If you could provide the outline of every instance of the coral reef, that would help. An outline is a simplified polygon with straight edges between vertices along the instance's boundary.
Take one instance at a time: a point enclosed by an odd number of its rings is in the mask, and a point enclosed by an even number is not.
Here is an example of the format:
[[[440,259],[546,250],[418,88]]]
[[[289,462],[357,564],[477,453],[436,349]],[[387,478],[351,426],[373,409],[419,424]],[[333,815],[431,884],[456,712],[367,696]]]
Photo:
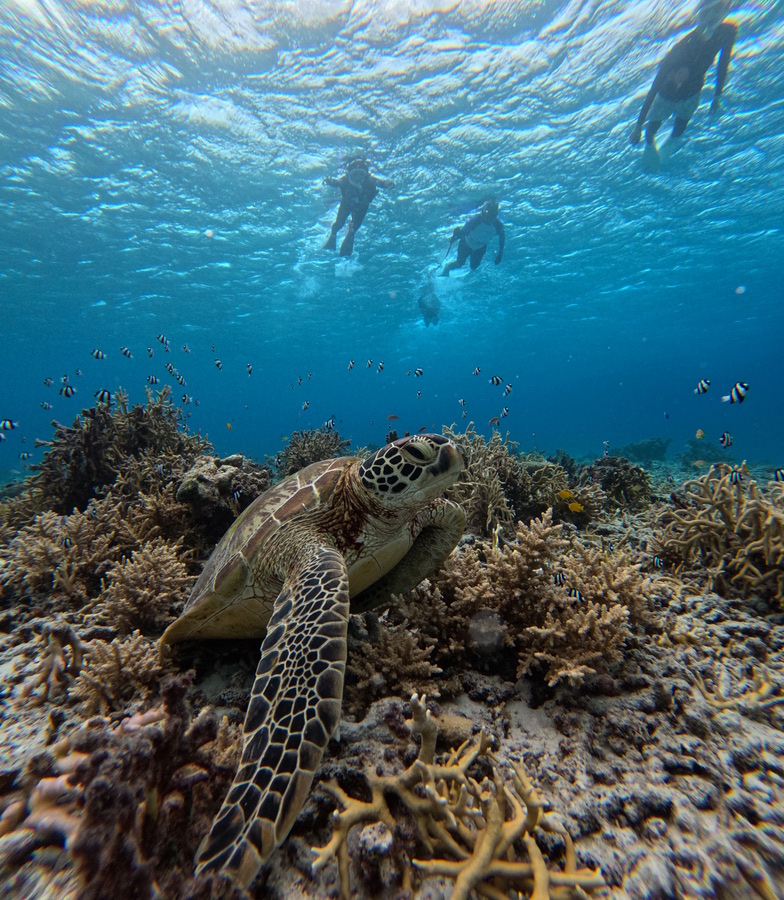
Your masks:
[[[665,461],[667,449],[671,442],[671,438],[654,437],[641,441],[627,444],[617,449],[616,456],[635,462],[647,464],[653,461]]]
[[[369,802],[349,796],[335,779],[322,785],[340,804],[341,810],[335,813],[332,838],[325,846],[315,849],[314,871],[323,867],[333,858],[337,858],[341,900],[350,898],[348,840],[351,829],[360,822],[381,823],[386,827],[381,840],[369,841],[366,829],[363,835],[366,846],[374,843],[377,854],[402,858],[403,850],[394,847],[397,822],[392,810],[402,806],[414,822],[418,843],[430,859],[413,858],[413,865],[422,873],[442,875],[454,880],[451,900],[466,900],[473,890],[490,897],[505,897],[504,886],[525,890],[528,897],[546,900],[564,895],[564,890],[579,890],[584,897],[605,885],[599,872],[578,867],[574,844],[558,818],[544,811],[545,804],[520,763],[511,763],[511,778],[505,777],[499,759],[491,750],[493,742],[484,731],[473,745],[467,741],[440,761],[435,756],[438,725],[415,693],[411,699],[411,733],[422,735],[418,758],[402,773],[391,776],[367,769],[364,774],[371,794]],[[559,835],[565,843],[564,871],[549,869],[534,836],[537,831]],[[478,760],[486,760],[491,766],[480,782],[475,779],[483,776],[473,767]],[[409,889],[411,876],[404,863],[400,867],[404,891]],[[391,808],[386,797],[394,796],[399,804]]]
[[[204,523],[211,541],[217,542],[238,515],[271,485],[272,472],[268,467],[256,464],[237,454],[226,458],[207,456],[198,459],[184,475],[176,495],[177,500],[188,505],[194,517]]]
[[[3,851],[7,863],[9,852],[17,866],[39,846],[64,842],[74,862],[80,885],[79,898],[143,898],[157,896],[181,896],[199,886],[189,879],[195,850],[217,807],[211,790],[226,790],[236,767],[237,752],[236,735],[220,728],[215,715],[205,711],[193,720],[184,699],[192,677],[188,674],[165,679],[161,687],[162,705],[124,720],[113,729],[105,719],[92,719],[31,761],[26,774],[18,776],[18,785],[2,797],[4,810],[0,832],[6,836]]]
[[[161,538],[155,538],[115,563],[107,570],[104,590],[96,605],[100,608],[96,617],[99,624],[108,624],[124,636],[135,629],[145,633],[160,634],[176,617],[183,607],[195,579],[190,575],[184,560],[180,540],[174,543]]]
[[[168,647],[159,647],[157,641],[146,638],[137,630],[123,639],[116,638],[108,642],[96,637],[83,645],[84,663],[67,691],[69,700],[85,715],[99,714],[104,716],[125,710],[130,703],[146,703],[156,697],[162,679],[171,672],[171,656]]]
[[[47,447],[42,463],[32,467],[35,474],[27,481],[27,490],[39,510],[52,510],[65,515],[75,509],[84,509],[99,488],[112,484],[120,472],[129,470],[131,461],[154,458],[154,465],[161,465],[159,457],[165,454],[172,464],[185,471],[195,457],[210,447],[203,437],[186,434],[182,428],[184,417],[181,409],[172,405],[170,388],[166,387],[156,395],[147,388],[147,402],[129,407],[127,395],[118,390],[113,404],[102,404],[83,410],[70,427],[56,423],[52,441],[38,442]]]
[[[663,531],[661,541],[663,552],[679,559],[686,567],[699,563],[700,574],[718,592],[725,595],[735,593],[744,598],[760,596],[781,606],[784,596],[784,486],[774,482],[766,491],[750,478],[744,465],[738,468],[719,463],[697,478],[686,481],[674,496],[678,504],[667,508],[662,517]]]
[[[648,504],[654,495],[650,475],[642,468],[621,457],[607,456],[598,459],[583,469],[579,482],[581,486],[593,482],[600,484],[609,501],[617,507],[624,509],[640,508]]]
[[[466,665],[514,679],[537,670],[551,686],[565,680],[574,684],[618,661],[627,642],[638,627],[658,630],[655,602],[658,587],[621,553],[593,549],[563,536],[563,525],[553,525],[550,511],[527,525],[519,524],[514,540],[499,549],[462,545],[432,580],[424,582],[389,608],[385,629],[405,622],[405,628],[383,636],[384,656],[390,665],[404,654],[399,647],[414,635],[429,665],[444,669],[444,685],[455,668]],[[372,665],[378,667],[379,647],[369,638],[357,648],[350,664],[351,671],[369,673],[368,689],[382,690],[382,680],[372,681]]]
[[[282,478],[295,473],[312,463],[346,455],[351,441],[341,438],[337,431],[323,428],[316,430],[294,431],[284,449],[275,456],[273,461],[278,477]]]
[[[567,474],[559,465],[554,464],[537,454],[519,455],[516,444],[495,431],[489,441],[475,431],[474,423],[469,423],[464,433],[456,432],[453,427],[444,427],[443,433],[457,444],[466,461],[466,471],[445,495],[462,505],[467,514],[467,530],[484,537],[504,531],[513,531],[516,521],[526,521],[558,503],[558,492],[567,488]]]

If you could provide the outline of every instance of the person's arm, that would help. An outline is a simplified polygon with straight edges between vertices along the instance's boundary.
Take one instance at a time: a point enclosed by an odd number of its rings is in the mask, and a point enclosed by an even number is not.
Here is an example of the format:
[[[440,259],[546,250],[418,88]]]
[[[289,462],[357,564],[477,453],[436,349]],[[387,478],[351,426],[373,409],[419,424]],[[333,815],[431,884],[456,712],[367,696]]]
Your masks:
[[[657,83],[658,75],[645,98],[640,114],[632,132],[630,138],[631,143],[635,145],[640,142],[642,135],[642,128],[657,92],[658,88]]]
[[[376,184],[380,187],[386,189],[390,189],[394,187],[394,181],[390,179],[386,179],[380,178],[376,176],[371,176]]]
[[[505,244],[505,230],[503,224],[500,220],[496,219],[495,225],[499,243],[498,252],[495,258],[495,264],[498,265],[502,260],[503,252]]]
[[[332,176],[328,176],[323,179],[323,184],[334,187],[339,187],[341,183],[342,178],[336,178]]]
[[[717,112],[719,106],[719,102],[726,80],[735,40],[736,40],[738,32],[738,27],[733,23],[723,23],[720,27],[727,32],[722,37],[722,41],[717,69],[717,76],[715,92],[710,109],[711,114]]]

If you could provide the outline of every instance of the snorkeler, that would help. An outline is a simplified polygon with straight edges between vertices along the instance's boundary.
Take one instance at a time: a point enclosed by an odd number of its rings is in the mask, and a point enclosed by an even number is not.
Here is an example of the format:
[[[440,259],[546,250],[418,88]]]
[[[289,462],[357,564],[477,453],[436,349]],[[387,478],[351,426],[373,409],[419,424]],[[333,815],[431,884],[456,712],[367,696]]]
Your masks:
[[[339,178],[329,177],[324,178],[324,184],[341,188],[341,201],[329,237],[324,245],[324,249],[335,250],[337,232],[342,228],[349,216],[351,217],[346,234],[340,248],[340,256],[350,256],[353,250],[354,237],[368,211],[369,205],[378,192],[379,187],[387,189],[394,187],[394,181],[379,178],[369,173],[367,162],[363,159],[354,159],[348,163],[346,173]]]
[[[456,259],[445,265],[440,274],[448,277],[451,270],[462,267],[470,256],[470,269],[475,270],[481,262],[490,239],[497,233],[499,241],[498,252],[494,261],[497,266],[502,260],[505,238],[504,226],[498,217],[498,202],[491,198],[483,204],[480,213],[470,218],[464,226],[455,228],[450,241],[448,253],[455,240],[459,239]]]
[[[738,32],[737,24],[722,21],[730,10],[730,0],[702,0],[698,13],[697,27],[675,45],[665,56],[661,63],[631,135],[631,143],[637,145],[641,139],[644,122],[646,145],[642,161],[649,171],[656,171],[662,161],[666,161],[678,147],[691,117],[699,105],[701,89],[704,85],[708,71],[719,53],[715,91],[710,109],[712,115],[719,111],[719,102],[726,79],[734,43]],[[659,151],[656,146],[655,136],[662,123],[672,115],[676,118],[670,135]]]

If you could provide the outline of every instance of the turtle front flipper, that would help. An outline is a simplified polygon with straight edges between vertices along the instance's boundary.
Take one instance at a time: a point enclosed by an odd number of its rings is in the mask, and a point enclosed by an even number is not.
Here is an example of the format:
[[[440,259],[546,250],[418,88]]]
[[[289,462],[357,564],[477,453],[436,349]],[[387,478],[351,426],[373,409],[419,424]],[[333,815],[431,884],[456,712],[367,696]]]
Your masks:
[[[366,612],[388,602],[392,594],[401,594],[410,590],[435,571],[449,556],[465,532],[466,514],[462,507],[453,501],[437,498],[417,516],[417,526],[420,530],[409,550],[395,567],[372,585],[353,597],[351,601],[351,613]]]
[[[346,640],[349,609],[349,590],[345,559],[335,549],[319,547],[295,570],[288,573],[268,625],[245,722],[242,757],[234,782],[199,852],[196,871],[223,870],[243,886],[249,886],[270,854],[286,837],[306,799],[326,745],[339,724],[346,659]]]

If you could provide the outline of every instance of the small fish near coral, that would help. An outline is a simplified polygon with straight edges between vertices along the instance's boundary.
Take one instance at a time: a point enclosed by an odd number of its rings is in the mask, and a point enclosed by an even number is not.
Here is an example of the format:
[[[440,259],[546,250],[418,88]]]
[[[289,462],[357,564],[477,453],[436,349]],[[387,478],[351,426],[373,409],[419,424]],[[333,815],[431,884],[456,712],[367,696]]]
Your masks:
[[[427,434],[400,439],[365,458],[347,457],[325,460],[289,477],[257,498],[238,518],[209,558],[182,615],[164,632],[163,644],[194,638],[263,637],[262,652],[245,720],[242,761],[233,785],[198,852],[197,872],[221,871],[247,888],[271,854],[285,839],[310,792],[315,771],[340,719],[346,661],[349,611],[367,611],[414,587],[442,564],[463,535],[467,517],[461,506],[442,497],[466,467],[457,445],[441,435]],[[388,549],[402,544],[405,549],[417,546],[413,558]]]
[[[725,449],[729,447],[733,444],[733,440],[732,435],[728,432],[723,432],[719,439],[720,445]]]

